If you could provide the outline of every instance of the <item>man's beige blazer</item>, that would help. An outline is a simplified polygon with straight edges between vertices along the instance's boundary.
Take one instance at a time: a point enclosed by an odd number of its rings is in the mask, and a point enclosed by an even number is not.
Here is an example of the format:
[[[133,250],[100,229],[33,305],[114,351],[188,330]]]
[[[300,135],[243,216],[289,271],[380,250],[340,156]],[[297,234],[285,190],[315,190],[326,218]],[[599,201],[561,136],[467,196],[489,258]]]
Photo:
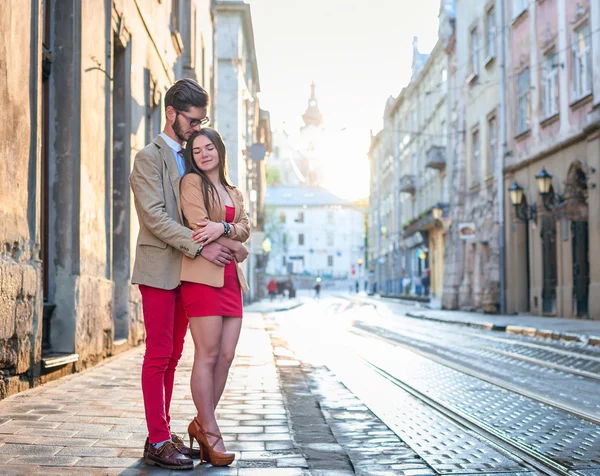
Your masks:
[[[180,175],[173,153],[162,137],[158,136],[154,141],[136,154],[132,171],[129,179],[133,194],[140,227],[137,243],[135,261],[132,276],[132,283],[145,285],[163,289],[174,289],[180,284],[181,264],[183,255],[194,258],[200,245],[191,240],[191,230],[183,225],[179,191]]]

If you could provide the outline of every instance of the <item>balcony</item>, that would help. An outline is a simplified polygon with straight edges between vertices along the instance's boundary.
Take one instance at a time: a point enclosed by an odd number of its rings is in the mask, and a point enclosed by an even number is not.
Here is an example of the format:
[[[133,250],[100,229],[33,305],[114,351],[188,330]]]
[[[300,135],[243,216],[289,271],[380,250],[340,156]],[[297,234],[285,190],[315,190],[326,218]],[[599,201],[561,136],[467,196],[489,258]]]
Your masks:
[[[431,146],[426,153],[426,167],[433,169],[441,170],[445,169],[446,165],[446,154],[445,147],[441,146]]]
[[[414,194],[416,189],[415,188],[415,180],[414,175],[410,174],[405,174],[400,177],[399,184],[399,192],[404,193]]]

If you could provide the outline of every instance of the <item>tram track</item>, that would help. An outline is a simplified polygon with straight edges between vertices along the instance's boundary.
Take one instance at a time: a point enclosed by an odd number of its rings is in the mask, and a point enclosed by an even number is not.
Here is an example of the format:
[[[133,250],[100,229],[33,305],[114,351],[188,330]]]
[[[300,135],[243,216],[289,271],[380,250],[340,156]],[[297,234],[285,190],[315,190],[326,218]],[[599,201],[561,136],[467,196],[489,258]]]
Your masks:
[[[578,418],[600,425],[600,417],[596,415],[571,406],[567,406],[549,398],[544,397],[537,393],[528,391],[521,387],[510,383],[502,379],[493,377],[481,371],[478,371],[454,361],[450,361],[434,354],[417,348],[413,345],[407,344],[399,340],[377,334],[368,329],[357,327],[351,330],[354,334],[370,338],[376,338],[401,347],[433,361],[439,364],[509,391],[552,407]],[[394,334],[400,334],[395,329]],[[409,338],[414,339],[412,335]]]
[[[401,380],[365,357],[361,357],[367,366],[384,378],[422,403],[431,408],[452,422],[476,434],[497,449],[522,462],[533,469],[547,475],[574,476],[584,474],[565,465],[555,459],[548,456],[533,447],[507,435],[501,431],[463,411],[446,403],[442,403],[423,392]]]

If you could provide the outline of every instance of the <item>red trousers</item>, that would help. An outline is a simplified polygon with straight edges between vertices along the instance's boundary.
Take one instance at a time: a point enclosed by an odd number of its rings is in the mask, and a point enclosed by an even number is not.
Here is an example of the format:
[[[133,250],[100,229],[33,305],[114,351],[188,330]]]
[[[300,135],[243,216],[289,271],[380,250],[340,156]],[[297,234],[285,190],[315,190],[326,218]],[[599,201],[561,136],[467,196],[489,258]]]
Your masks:
[[[170,405],[173,391],[175,371],[183,350],[185,336],[188,326],[188,320],[180,296],[180,286],[170,291],[143,285],[138,285],[141,293],[146,335],[146,346],[142,368],[142,388],[146,419],[150,443],[155,443],[171,439],[170,422]]]

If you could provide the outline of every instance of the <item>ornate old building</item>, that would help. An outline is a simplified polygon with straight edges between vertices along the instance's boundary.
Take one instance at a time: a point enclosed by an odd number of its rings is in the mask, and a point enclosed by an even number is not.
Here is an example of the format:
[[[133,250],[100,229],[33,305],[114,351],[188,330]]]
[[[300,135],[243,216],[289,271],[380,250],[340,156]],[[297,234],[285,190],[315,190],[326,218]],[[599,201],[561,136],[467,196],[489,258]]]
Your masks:
[[[600,165],[600,77],[593,73],[600,70],[600,4],[586,0],[575,2],[557,1],[509,5],[506,13],[510,50],[507,67],[508,151],[505,173],[515,206],[507,195],[505,208],[509,223],[506,229],[508,286],[507,291],[507,311],[512,312],[529,312],[535,314],[600,319],[600,198],[600,192],[597,187]]]

